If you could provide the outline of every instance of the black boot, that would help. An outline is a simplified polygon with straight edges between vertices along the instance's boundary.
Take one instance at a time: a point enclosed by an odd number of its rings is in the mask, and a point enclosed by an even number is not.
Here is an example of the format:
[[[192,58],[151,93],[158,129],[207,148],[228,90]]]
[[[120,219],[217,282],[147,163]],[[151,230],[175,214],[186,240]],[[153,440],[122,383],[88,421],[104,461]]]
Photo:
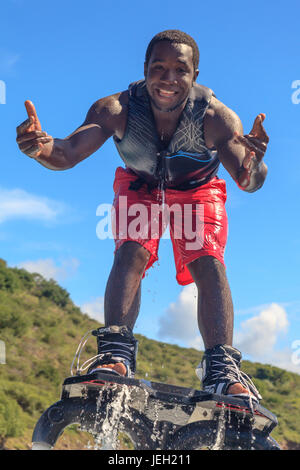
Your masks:
[[[240,351],[229,345],[216,345],[216,346],[205,351],[203,358],[196,371],[197,376],[200,378],[204,391],[220,395],[228,395],[240,398],[248,398],[250,397],[257,402],[263,398],[261,396],[251,380],[245,373],[240,370],[241,361],[242,357]],[[245,392],[234,394],[228,394],[229,387],[237,383],[242,385]]]
[[[138,342],[134,337],[130,328],[126,326],[115,326],[99,328],[91,333],[97,337],[98,354],[95,361],[88,369],[88,374],[96,371],[125,376],[128,377],[133,377],[136,369],[136,359]]]

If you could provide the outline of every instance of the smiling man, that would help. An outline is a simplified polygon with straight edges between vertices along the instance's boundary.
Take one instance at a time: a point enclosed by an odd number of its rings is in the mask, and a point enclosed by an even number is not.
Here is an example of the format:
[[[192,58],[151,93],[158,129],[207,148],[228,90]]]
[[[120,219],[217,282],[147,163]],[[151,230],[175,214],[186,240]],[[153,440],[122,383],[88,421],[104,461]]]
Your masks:
[[[97,329],[98,355],[88,371],[98,370],[132,377],[135,371],[137,344],[132,332],[140,307],[141,283],[147,269],[157,260],[159,241],[163,231],[162,222],[154,237],[151,225],[154,221],[148,218],[144,222],[144,237],[139,230],[134,236],[120,229],[120,220],[126,218],[127,228],[132,218],[129,210],[137,204],[147,209],[148,213],[159,203],[175,209],[182,217],[170,216],[170,229],[175,261],[177,282],[184,286],[194,281],[198,289],[198,323],[205,347],[204,357],[197,370],[204,389],[216,393],[251,397],[258,401],[261,397],[249,378],[240,371],[241,353],[232,346],[233,330],[233,306],[224,263],[224,252],[227,238],[226,193],[225,181],[218,178],[217,173],[220,163],[224,166],[241,190],[251,193],[262,187],[267,173],[267,168],[263,161],[269,139],[263,127],[264,114],[258,115],[249,134],[243,136],[243,127],[238,116],[215,97],[212,90],[195,82],[198,76],[199,51],[196,42],[187,34],[175,29],[156,34],[147,47],[144,69],[144,79],[130,84],[129,89],[99,100],[91,106],[84,123],[66,139],[54,139],[42,130],[32,102],[25,102],[29,118],[17,128],[17,140],[20,150],[51,170],[65,170],[73,167],[99,149],[108,138],[112,137],[125,166],[117,168],[114,182],[116,221],[115,232],[116,252],[105,295],[105,328]],[[191,233],[200,243],[191,246]],[[184,224],[188,219],[191,223],[190,231],[185,230]]]

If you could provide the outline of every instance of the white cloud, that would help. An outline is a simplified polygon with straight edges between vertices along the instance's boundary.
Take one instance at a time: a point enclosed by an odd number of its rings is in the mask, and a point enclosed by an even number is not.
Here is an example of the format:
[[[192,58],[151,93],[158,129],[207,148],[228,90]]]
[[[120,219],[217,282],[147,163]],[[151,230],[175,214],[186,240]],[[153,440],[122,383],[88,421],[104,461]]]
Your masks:
[[[21,189],[13,189],[9,190],[0,188],[0,224],[10,219],[34,219],[46,222],[51,222],[56,221],[56,219],[66,211],[66,207],[63,203],[49,199],[45,197],[42,197],[31,194]]]
[[[81,305],[81,308],[80,306],[82,312],[87,314],[92,318],[100,322],[100,323],[104,323],[104,297],[99,297],[89,302],[87,302]]]
[[[158,332],[159,338],[168,338],[169,340],[182,341],[188,346],[203,350],[203,342],[199,332],[197,320],[197,289],[194,283],[189,285],[184,287],[179,295],[177,300],[169,305],[165,313],[160,319],[160,327]]]
[[[75,258],[68,259],[62,261],[60,265],[55,264],[54,260],[50,258],[45,259],[40,259],[33,261],[25,261],[18,264],[18,268],[23,268],[32,273],[34,272],[40,274],[47,279],[53,278],[57,281],[62,281],[74,275],[77,270],[79,265],[79,261]]]
[[[286,332],[288,327],[288,323],[287,314],[284,308],[276,303],[273,303],[265,308],[257,315],[247,320],[241,324],[241,329],[235,335],[235,346],[239,349],[255,358],[264,358],[268,354],[272,353],[273,350],[279,335]]]
[[[287,332],[289,324],[287,313],[284,307],[276,303],[273,303],[251,308],[241,313],[248,316],[252,311],[252,316],[243,322],[239,328],[234,330],[234,346],[242,352],[243,357],[250,356],[250,360],[269,364],[298,373],[300,373],[300,365],[292,360],[293,348],[288,346],[284,349],[276,349],[277,341]],[[183,288],[175,302],[171,303],[159,320],[160,328],[159,326],[158,336],[167,340],[176,342],[186,347],[192,347],[199,350],[204,350],[203,341],[198,329],[197,316],[197,290],[195,284],[191,284]]]
[[[268,309],[270,305],[268,302],[267,304],[263,304],[255,306],[249,307],[250,308],[239,309],[235,311],[235,316],[241,317],[239,316],[252,316],[256,314],[259,315],[262,310],[267,309]],[[281,304],[282,307],[286,306],[284,305],[286,304]]]
[[[234,346],[241,350],[244,356],[249,355],[251,360],[266,364],[270,364],[283,369],[300,374],[300,366],[299,361],[295,361],[295,357],[299,357],[300,351],[298,347],[298,351],[293,349],[293,344],[288,345],[284,348],[278,348],[277,343],[280,338],[287,333],[289,325],[288,316],[285,307],[292,303],[281,304],[273,303],[269,305],[261,307],[259,314],[252,317],[243,322],[239,330],[235,332],[234,339]],[[257,312],[256,307],[252,310]]]

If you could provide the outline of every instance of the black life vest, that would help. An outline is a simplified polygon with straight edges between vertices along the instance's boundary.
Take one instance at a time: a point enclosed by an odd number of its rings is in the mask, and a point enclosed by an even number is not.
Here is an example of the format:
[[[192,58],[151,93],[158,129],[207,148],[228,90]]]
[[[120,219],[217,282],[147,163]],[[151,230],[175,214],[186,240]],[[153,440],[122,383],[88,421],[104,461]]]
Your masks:
[[[204,117],[213,93],[209,88],[195,83],[191,90],[185,107],[180,117],[179,123],[167,147],[163,149],[162,144],[157,132],[145,80],[132,83],[129,87],[129,99],[127,125],[125,133],[122,139],[114,138],[115,145],[125,165],[136,173],[141,181],[144,181],[153,186],[162,186],[182,190],[201,185],[216,175],[220,163],[216,151],[207,148],[204,139]]]

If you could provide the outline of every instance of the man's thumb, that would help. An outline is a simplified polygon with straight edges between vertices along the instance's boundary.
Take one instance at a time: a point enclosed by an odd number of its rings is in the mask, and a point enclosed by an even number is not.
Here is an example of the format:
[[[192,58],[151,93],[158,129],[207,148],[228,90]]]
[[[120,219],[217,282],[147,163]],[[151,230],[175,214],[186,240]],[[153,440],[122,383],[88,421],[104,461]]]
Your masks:
[[[34,104],[31,101],[27,100],[24,102],[28,117],[33,119],[34,127],[35,130],[39,130],[40,131],[42,130],[40,122],[36,112]]]

